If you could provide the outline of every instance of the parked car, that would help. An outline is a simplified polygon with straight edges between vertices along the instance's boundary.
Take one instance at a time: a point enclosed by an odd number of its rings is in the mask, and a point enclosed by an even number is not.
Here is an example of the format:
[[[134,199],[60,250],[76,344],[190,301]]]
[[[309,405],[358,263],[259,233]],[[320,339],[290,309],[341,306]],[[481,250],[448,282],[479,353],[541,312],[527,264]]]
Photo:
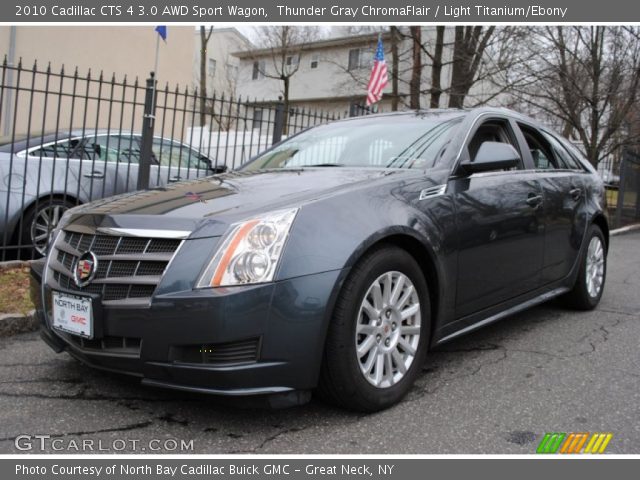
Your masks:
[[[609,170],[605,170],[600,173],[602,178],[605,185],[615,186],[619,186],[620,182],[620,176],[616,174]]]
[[[60,132],[0,142],[0,199],[6,208],[0,208],[0,243],[5,244],[33,246],[38,255],[44,255],[49,235],[65,211],[74,206],[108,196],[137,189],[138,165],[140,157],[141,139],[140,134],[88,130]],[[170,182],[199,177],[213,173],[215,162],[191,147],[169,139],[154,137],[152,149],[152,164],[150,176],[150,187],[162,186]]]
[[[372,412],[395,404],[407,393],[422,368],[430,348],[555,297],[584,310],[597,306],[605,283],[608,237],[603,182],[591,166],[566,140],[527,117],[502,109],[477,109],[384,114],[345,120],[309,129],[271,148],[234,172],[92,203],[69,210],[58,225],[50,255],[32,266],[33,292],[44,340],[57,352],[65,351],[91,366],[138,376],[145,385],[222,395],[277,395],[281,402],[304,402],[314,390],[341,407]]]

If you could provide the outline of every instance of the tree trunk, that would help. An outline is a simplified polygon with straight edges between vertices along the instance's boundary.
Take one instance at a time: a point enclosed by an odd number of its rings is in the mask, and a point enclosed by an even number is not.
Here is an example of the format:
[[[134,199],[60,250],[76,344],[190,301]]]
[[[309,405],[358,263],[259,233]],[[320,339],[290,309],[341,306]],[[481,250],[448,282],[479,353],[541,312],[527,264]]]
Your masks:
[[[440,104],[440,99],[442,92],[441,82],[442,62],[445,27],[443,26],[436,26],[436,43],[433,58],[431,82],[430,108],[439,108]]]
[[[287,136],[288,130],[289,104],[289,99],[290,77],[283,74],[282,78],[283,84],[283,102],[284,106],[283,117],[283,134]]]
[[[200,118],[200,126],[203,127],[206,125],[206,108],[207,86],[207,47],[209,39],[210,39],[213,27],[212,26],[207,34],[205,26],[200,26],[200,37],[201,41],[200,60],[200,75],[199,96],[200,110],[199,114]]]
[[[399,106],[398,77],[399,68],[398,67],[399,63],[398,42],[398,27],[392,26],[390,27],[391,37],[391,43],[392,65],[392,105],[391,107],[392,111],[397,111]]]
[[[420,89],[422,68],[421,35],[421,26],[411,26],[410,30],[413,43],[412,56],[413,65],[412,66],[412,73],[410,83],[410,108],[416,110],[420,108]]]
[[[448,106],[450,108],[462,108],[464,99],[461,95],[462,86],[461,85],[464,70],[463,66],[465,61],[464,44],[464,26],[455,26],[455,32],[453,54],[453,59],[451,81]]]
[[[474,83],[483,57],[488,44],[495,30],[495,26],[491,26],[485,29],[481,26],[455,26],[455,32],[452,73],[449,103],[449,108],[463,108],[465,99]]]

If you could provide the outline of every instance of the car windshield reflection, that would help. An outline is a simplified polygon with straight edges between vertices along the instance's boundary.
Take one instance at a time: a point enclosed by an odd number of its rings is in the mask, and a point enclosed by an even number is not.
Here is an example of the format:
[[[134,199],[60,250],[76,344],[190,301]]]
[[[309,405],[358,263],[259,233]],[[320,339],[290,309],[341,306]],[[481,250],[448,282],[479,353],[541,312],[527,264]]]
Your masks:
[[[293,137],[258,157],[244,167],[245,170],[325,167],[384,168],[404,168],[425,169],[433,167],[444,151],[453,131],[460,122],[462,117],[447,117],[429,116],[405,118],[389,117],[367,118],[334,123],[313,128]]]

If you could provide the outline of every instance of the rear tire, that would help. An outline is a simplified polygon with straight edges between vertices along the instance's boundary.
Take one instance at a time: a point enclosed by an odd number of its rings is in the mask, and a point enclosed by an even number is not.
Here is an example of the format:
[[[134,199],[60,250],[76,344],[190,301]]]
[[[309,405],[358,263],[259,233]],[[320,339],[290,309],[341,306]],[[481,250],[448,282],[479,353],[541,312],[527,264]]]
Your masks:
[[[327,338],[318,391],[325,400],[345,408],[363,412],[373,412],[390,407],[402,399],[408,392],[422,368],[427,352],[430,333],[430,304],[427,284],[420,267],[410,254],[396,246],[384,246],[369,253],[354,266],[344,284],[337,300]]]
[[[585,249],[582,255],[580,267],[577,279],[573,288],[564,298],[567,305],[573,308],[584,310],[590,310],[595,308],[598,304],[601,298],[604,288],[606,276],[607,256],[606,242],[603,234],[600,228],[596,225],[591,225],[587,234]]]

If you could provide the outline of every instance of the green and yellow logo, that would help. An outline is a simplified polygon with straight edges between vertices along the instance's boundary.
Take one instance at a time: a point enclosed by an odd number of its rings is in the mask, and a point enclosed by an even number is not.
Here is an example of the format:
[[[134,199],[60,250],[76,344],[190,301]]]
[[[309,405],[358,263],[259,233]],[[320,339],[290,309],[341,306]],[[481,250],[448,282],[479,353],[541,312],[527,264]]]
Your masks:
[[[564,454],[577,454],[581,453],[588,454],[600,454],[604,453],[613,436],[612,433],[596,433],[582,432],[580,433],[546,433],[543,438],[538,447],[535,453],[542,454],[553,454],[557,453]]]

